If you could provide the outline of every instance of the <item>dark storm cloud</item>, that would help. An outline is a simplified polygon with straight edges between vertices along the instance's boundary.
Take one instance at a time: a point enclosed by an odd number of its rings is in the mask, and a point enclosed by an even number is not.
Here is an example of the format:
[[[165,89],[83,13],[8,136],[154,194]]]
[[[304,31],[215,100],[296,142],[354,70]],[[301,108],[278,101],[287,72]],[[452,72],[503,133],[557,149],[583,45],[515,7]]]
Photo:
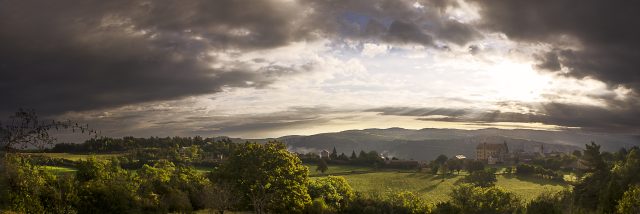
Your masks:
[[[444,12],[447,7],[457,7],[456,2],[447,0],[431,1],[385,0],[334,0],[322,1],[304,0],[304,2],[315,10],[313,25],[326,29],[330,32],[340,32],[343,37],[351,37],[357,39],[377,39],[392,43],[413,43],[432,46],[436,40],[463,45],[472,40],[482,36],[472,25],[461,23],[448,17]],[[415,7],[414,3],[419,3],[422,7]]]
[[[202,1],[198,0],[182,1],[56,1],[2,0],[0,4],[0,81],[0,94],[4,99],[0,112],[12,111],[20,107],[36,108],[40,113],[53,114],[71,110],[84,110],[116,106],[147,101],[174,99],[184,96],[216,92],[225,86],[234,87],[264,86],[274,80],[262,73],[275,75],[285,68],[274,68],[268,65],[263,71],[253,72],[238,62],[228,65],[223,69],[211,69],[210,64],[218,60],[208,55],[208,51],[227,49],[251,50],[275,47],[287,44],[293,39],[307,38],[291,24],[297,15],[286,5],[276,5],[269,1]]]
[[[207,53],[230,50],[242,52],[283,46],[293,41],[312,40],[321,37],[340,37],[352,35],[345,30],[344,14],[355,13],[368,17],[367,30],[358,31],[354,39],[379,39],[385,41],[431,45],[435,39],[462,44],[479,35],[472,27],[442,17],[443,8],[456,6],[449,1],[423,2],[425,9],[418,9],[411,6],[415,1],[395,1],[388,0],[312,1],[290,2],[270,0],[256,1],[217,0],[153,1],[140,0],[86,1],[69,0],[51,1],[19,0],[0,0],[0,95],[4,99],[0,113],[13,111],[19,107],[36,108],[40,113],[49,114],[114,107],[150,101],[177,99],[186,96],[219,92],[225,87],[263,87],[276,80],[278,76],[296,73],[290,69],[308,69],[309,67],[266,66],[256,71],[248,68],[245,62],[233,62],[218,69],[212,69],[210,64],[221,61]]]
[[[481,15],[486,28],[502,32],[512,39],[520,41],[549,43],[559,49],[551,52],[540,58],[541,62],[540,67],[549,70],[560,70],[560,64],[569,68],[569,74],[578,78],[589,76],[603,81],[612,86],[623,85],[640,91],[640,45],[640,14],[637,10],[640,6],[640,1],[631,1],[613,2],[594,0],[542,0],[538,1],[516,0],[499,0],[497,1],[475,1],[481,8]],[[570,47],[571,40],[577,40],[581,47]]]
[[[554,52],[550,52],[546,53],[542,56],[538,56],[538,60],[541,62],[535,66],[538,68],[550,71],[558,71],[561,69],[561,65],[559,60],[558,58],[558,54]]]

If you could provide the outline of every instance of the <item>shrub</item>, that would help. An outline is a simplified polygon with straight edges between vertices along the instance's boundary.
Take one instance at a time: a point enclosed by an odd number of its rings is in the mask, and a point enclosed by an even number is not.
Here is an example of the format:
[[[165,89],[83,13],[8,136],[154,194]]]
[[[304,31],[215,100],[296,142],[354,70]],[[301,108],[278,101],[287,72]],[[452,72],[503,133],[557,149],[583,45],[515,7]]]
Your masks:
[[[520,208],[519,199],[514,194],[497,187],[493,187],[485,188],[472,186],[467,184],[464,184],[452,190],[451,197],[451,202],[456,206],[464,213],[513,213]]]
[[[463,182],[469,183],[475,186],[482,187],[489,187],[494,186],[497,181],[496,175],[493,173],[486,171],[475,171],[470,174],[464,178]]]
[[[325,203],[335,209],[339,209],[345,206],[354,196],[354,191],[348,183],[345,178],[337,176],[329,176],[327,177],[321,178],[314,180],[309,181],[308,188],[308,192],[312,199],[322,198]]]

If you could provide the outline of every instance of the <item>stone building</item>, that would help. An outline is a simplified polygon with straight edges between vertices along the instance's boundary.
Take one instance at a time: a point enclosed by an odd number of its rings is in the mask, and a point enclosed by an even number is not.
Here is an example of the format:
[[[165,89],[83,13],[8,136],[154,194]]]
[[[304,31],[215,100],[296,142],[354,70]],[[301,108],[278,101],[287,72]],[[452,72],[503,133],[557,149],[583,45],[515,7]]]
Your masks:
[[[506,142],[502,144],[495,144],[483,143],[479,144],[476,148],[476,159],[487,162],[489,164],[504,163],[509,157],[509,151]]]

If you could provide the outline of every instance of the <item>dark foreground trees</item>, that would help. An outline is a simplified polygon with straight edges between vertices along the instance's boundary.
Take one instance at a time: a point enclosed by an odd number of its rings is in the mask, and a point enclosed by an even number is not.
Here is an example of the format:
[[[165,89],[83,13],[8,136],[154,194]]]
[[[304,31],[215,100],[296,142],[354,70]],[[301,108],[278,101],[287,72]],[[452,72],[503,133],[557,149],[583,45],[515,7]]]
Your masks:
[[[223,164],[211,174],[203,174],[184,163],[165,160],[150,162],[136,170],[124,170],[116,159],[105,161],[91,159],[75,163],[76,173],[55,174],[34,163],[35,159],[27,155],[9,154],[4,160],[7,166],[0,176],[0,211],[7,210],[23,213],[187,213],[197,210],[207,209],[211,211],[248,211],[278,213],[638,213],[640,206],[640,159],[637,148],[604,157],[597,146],[589,145],[583,156],[589,167],[583,178],[576,183],[572,191],[546,194],[525,203],[519,200],[514,194],[488,184],[477,183],[463,184],[452,190],[449,201],[434,205],[426,202],[421,196],[410,192],[381,192],[368,195],[355,192],[344,178],[332,176],[314,179],[308,179],[308,169],[302,165],[298,157],[286,150],[283,144],[276,143],[258,144],[240,144]],[[484,173],[494,174],[483,170],[473,172],[466,180],[490,181]]]
[[[506,191],[498,187],[493,187],[483,188],[464,184],[454,189],[451,194],[451,203],[456,207],[460,209],[461,213],[513,213],[520,208],[520,200],[512,193]]]

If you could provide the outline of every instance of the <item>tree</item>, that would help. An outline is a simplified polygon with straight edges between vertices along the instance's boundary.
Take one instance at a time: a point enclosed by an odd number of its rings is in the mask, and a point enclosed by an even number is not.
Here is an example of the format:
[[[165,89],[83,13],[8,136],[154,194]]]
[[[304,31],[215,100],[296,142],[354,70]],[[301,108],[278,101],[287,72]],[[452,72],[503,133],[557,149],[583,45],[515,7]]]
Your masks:
[[[434,175],[437,175],[437,173],[439,170],[440,166],[434,162],[433,162],[429,165],[430,169],[430,173]]]
[[[560,194],[556,194],[558,195],[547,193],[543,193],[531,201],[527,203],[525,208],[526,210],[525,214],[537,214],[541,213],[550,214],[562,214],[563,212],[562,205],[562,201],[560,197],[559,199]]]
[[[335,146],[334,146],[332,151],[330,155],[330,159],[334,160],[338,158],[337,150],[336,150]]]
[[[578,158],[582,157],[582,152],[579,150],[574,150],[572,153],[572,155]]]
[[[177,166],[173,163],[165,160],[158,162],[152,166],[145,165],[136,172],[141,180],[140,189],[140,195],[145,196],[153,196],[144,198],[143,210],[151,212],[171,213],[180,212],[190,212],[196,209],[202,209],[212,200],[209,196],[208,188],[212,188],[208,179],[191,167]]]
[[[589,167],[589,171],[593,172],[596,171],[601,171],[606,170],[606,164],[600,151],[600,145],[596,144],[592,141],[591,144],[585,144],[586,148],[583,153],[582,158],[584,160],[584,164],[588,167]]]
[[[319,171],[324,174],[328,169],[328,165],[324,159],[320,159],[319,163],[318,161],[318,167],[317,165],[316,171]]]
[[[476,160],[469,160],[471,161],[466,161],[464,168],[469,172],[480,171],[484,170],[485,167],[483,162]]]
[[[535,173],[535,169],[536,167],[532,165],[526,164],[521,164],[516,166],[516,174],[519,175],[525,176],[532,175]]]
[[[312,199],[322,198],[325,203],[330,206],[336,209],[340,209],[344,207],[355,195],[354,191],[344,177],[334,176],[330,176],[310,181],[308,187],[308,192]]]
[[[97,133],[95,130],[89,129],[88,125],[83,125],[70,121],[60,121],[52,120],[42,121],[37,115],[34,110],[29,110],[19,109],[15,114],[10,117],[9,124],[5,125],[4,128],[0,128],[0,151],[9,151],[12,149],[24,149],[33,148],[42,149],[52,144],[56,139],[49,134],[50,130],[70,129],[74,132],[79,131],[79,132],[93,135],[97,138]]]
[[[76,185],[70,178],[65,176],[57,177],[45,170],[40,166],[31,163],[28,157],[21,156],[20,154],[9,154],[6,158],[6,171],[1,174],[0,185],[0,201],[0,205],[5,205],[13,211],[21,213],[76,213],[74,208],[79,200],[76,190]]]
[[[451,203],[452,202],[446,201],[448,202],[441,202],[437,203],[431,213],[434,214],[459,214],[462,212],[460,208]]]
[[[448,160],[447,160],[446,164],[450,172],[454,172],[455,170],[459,175],[460,170],[462,170],[462,161],[456,158],[452,158]]]
[[[443,165],[448,159],[449,158],[445,155],[442,154],[438,156],[434,161],[435,163],[439,165]]]
[[[252,207],[256,213],[264,213],[267,211],[277,213],[299,213],[311,202],[310,197],[307,192],[308,174],[308,168],[303,166],[299,158],[295,155],[287,151],[284,144],[275,142],[271,142],[264,144],[246,143],[242,145],[230,156],[228,160],[221,165],[214,175],[215,178],[225,182],[233,183],[235,187],[243,197],[243,204]]]
[[[133,174],[123,169],[118,165],[110,161],[99,161],[92,157],[85,161],[80,161],[77,165],[76,177],[81,187],[78,192],[78,197],[81,199],[78,206],[78,213],[138,213],[141,201],[137,193],[140,183]]]
[[[452,204],[461,209],[461,213],[515,213],[515,211],[519,209],[520,201],[514,194],[506,191],[498,187],[493,187],[485,188],[472,186],[467,184],[462,185],[453,189],[450,195]]]
[[[480,187],[490,187],[494,186],[497,181],[495,174],[487,171],[475,171],[470,174],[464,178],[464,182],[469,183],[475,186]]]
[[[354,160],[358,158],[354,150],[353,150],[351,155],[350,158],[352,160]]]
[[[345,161],[349,161],[349,157],[347,156],[343,153],[341,153],[338,157],[337,159],[340,160]]]
[[[616,212],[621,214],[634,213],[640,213],[640,186],[634,186],[630,188],[624,193],[624,194],[622,198],[618,203]]]

